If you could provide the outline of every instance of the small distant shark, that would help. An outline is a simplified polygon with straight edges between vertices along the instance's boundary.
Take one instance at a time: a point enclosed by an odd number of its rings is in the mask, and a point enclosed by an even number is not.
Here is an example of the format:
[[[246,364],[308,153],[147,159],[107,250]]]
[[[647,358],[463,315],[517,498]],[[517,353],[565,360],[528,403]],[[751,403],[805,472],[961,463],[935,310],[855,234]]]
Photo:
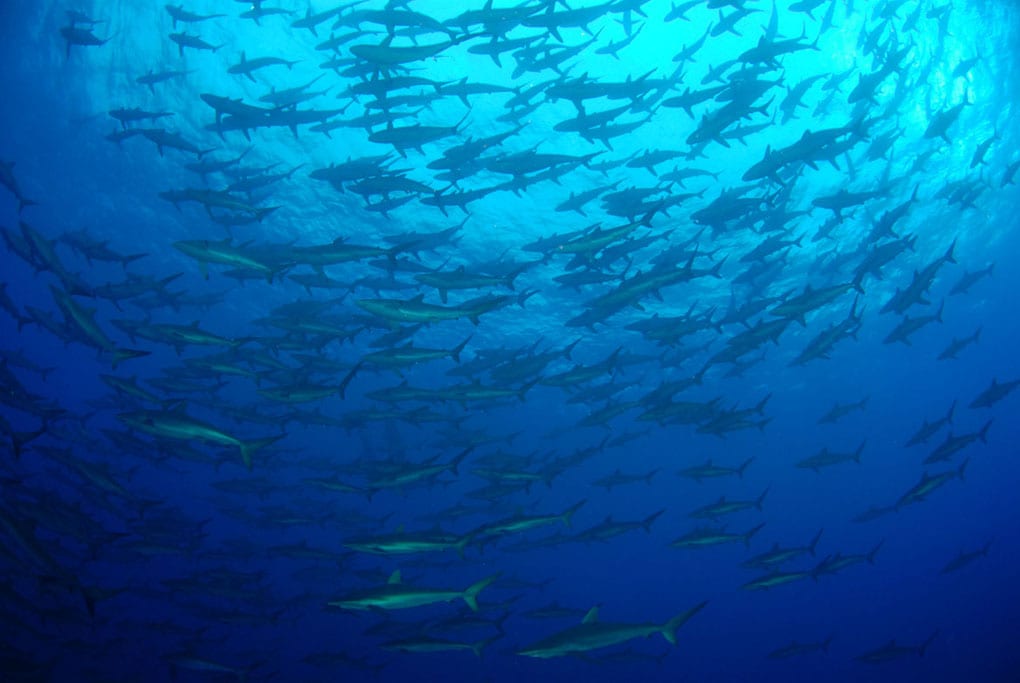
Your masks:
[[[708,603],[702,602],[662,624],[647,623],[631,624],[615,624],[598,621],[599,606],[593,607],[585,616],[580,625],[575,626],[543,639],[521,650],[516,654],[542,659],[573,655],[619,644],[634,639],[647,637],[658,632],[672,645],[677,645],[676,631]]]
[[[27,198],[22,192],[13,173],[15,162],[5,162],[0,159],[0,184],[7,188],[14,196],[18,202],[19,206],[19,214],[26,206],[38,204],[38,203]]]

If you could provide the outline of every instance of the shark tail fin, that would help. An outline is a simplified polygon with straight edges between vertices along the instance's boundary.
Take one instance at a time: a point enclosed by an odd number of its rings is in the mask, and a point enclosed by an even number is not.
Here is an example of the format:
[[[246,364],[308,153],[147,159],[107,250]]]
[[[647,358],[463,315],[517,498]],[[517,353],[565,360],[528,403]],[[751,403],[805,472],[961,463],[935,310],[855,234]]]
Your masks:
[[[481,659],[485,648],[489,645],[502,637],[502,633],[501,633],[486,639],[475,643],[470,646],[473,653],[480,659]]]
[[[957,262],[954,253],[957,242],[957,239],[954,239],[944,255],[942,259],[946,262],[956,264]]]
[[[562,353],[564,357],[568,360],[572,360],[571,354],[576,345],[580,342],[582,338],[580,337],[569,344],[563,349]]]
[[[969,458],[965,459],[957,471],[957,475],[961,480],[964,480],[965,472],[966,468],[969,463]]]
[[[339,386],[339,393],[341,398],[345,399],[346,391],[349,385],[363,365],[364,361],[363,360],[355,364],[345,377],[344,377]]]
[[[465,339],[457,346],[451,351],[450,355],[456,363],[460,363],[460,355],[468,343],[471,339],[473,335],[470,335]]]
[[[30,442],[46,433],[49,428],[45,420],[41,427],[37,430],[30,432],[15,432],[11,433],[12,448],[16,459],[20,458],[25,448]]]
[[[983,443],[987,443],[987,433],[993,422],[993,420],[988,420],[978,433],[978,436]]]
[[[255,452],[276,442],[284,436],[284,434],[274,436],[250,441],[241,442],[240,448],[242,459],[247,469],[251,470],[252,466],[251,455]]]
[[[97,599],[94,591],[80,584],[78,588],[80,591],[90,617],[94,618],[96,613],[96,605]]]
[[[699,604],[679,614],[668,621],[663,625],[660,631],[665,639],[672,645],[677,645],[676,631],[682,626],[692,617],[707,605],[707,601]]]
[[[651,526],[658,517],[662,515],[665,511],[665,509],[661,509],[642,520],[641,524],[646,533],[651,531]]]
[[[939,630],[937,628],[929,637],[918,647],[919,656],[924,656],[927,649],[934,640],[939,634]]]
[[[124,361],[150,355],[150,352],[141,350],[131,349],[116,349],[113,353],[111,364],[112,368],[116,369],[119,364]]]
[[[751,539],[765,526],[764,522],[751,529],[743,535],[744,544],[749,547]]]
[[[477,598],[481,591],[495,581],[501,575],[497,573],[486,578],[474,584],[466,589],[462,598],[471,610],[477,612],[479,608]]]
[[[518,393],[518,397],[521,402],[524,402],[526,399],[526,395],[529,390],[538,383],[541,378],[537,378],[522,386]]]
[[[450,471],[455,475],[459,475],[458,469],[463,460],[474,450],[474,446],[469,446],[464,449],[455,457],[451,461],[449,467]]]
[[[562,521],[568,528],[572,528],[572,520],[573,516],[587,501],[587,499],[583,499],[567,509],[561,516]]]
[[[866,558],[869,564],[874,564],[874,560],[876,555],[883,545],[885,539],[881,539],[875,546],[872,550],[867,553]]]
[[[148,256],[148,253],[137,253],[135,254],[130,254],[123,257],[120,261],[122,267],[126,268],[129,263]],[[175,279],[178,276],[174,276]]]
[[[824,529],[820,529],[818,533],[814,537],[810,543],[808,548],[812,556],[815,556],[816,547],[823,533]]]
[[[467,533],[454,546],[459,555],[460,559],[464,559],[465,551],[466,546],[475,539],[475,533]]]

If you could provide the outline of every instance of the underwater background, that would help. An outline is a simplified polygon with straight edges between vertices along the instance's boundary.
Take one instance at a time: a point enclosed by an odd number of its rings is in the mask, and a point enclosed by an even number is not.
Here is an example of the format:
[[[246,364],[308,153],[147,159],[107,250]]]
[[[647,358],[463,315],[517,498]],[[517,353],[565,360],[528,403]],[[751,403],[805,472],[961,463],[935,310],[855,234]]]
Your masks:
[[[7,1],[0,6],[0,227],[0,428],[0,679],[7,681],[295,680],[1018,681],[1018,562],[1017,361],[1017,122],[1019,6],[1008,0],[694,0],[345,2],[194,0],[187,3]]]

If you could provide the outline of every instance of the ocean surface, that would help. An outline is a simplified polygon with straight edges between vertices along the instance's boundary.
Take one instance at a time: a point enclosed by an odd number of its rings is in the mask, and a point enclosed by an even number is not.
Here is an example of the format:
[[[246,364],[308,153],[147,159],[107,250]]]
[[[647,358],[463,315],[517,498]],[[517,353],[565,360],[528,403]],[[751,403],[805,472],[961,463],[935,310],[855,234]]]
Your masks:
[[[1020,681],[1020,565],[1017,270],[1020,6],[1010,0],[606,0],[324,2],[191,0],[184,6],[132,1],[8,0],[0,5],[0,634],[0,681]]]

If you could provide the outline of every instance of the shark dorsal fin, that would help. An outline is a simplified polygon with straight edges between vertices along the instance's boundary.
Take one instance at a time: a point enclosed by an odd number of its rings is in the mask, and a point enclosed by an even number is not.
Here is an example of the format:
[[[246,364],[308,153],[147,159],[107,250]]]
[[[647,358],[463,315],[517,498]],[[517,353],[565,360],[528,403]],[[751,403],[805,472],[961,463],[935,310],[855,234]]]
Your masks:
[[[399,585],[401,582],[401,571],[396,569],[390,576],[387,582],[388,585]]]
[[[582,620],[582,624],[592,624],[598,622],[599,605],[596,605],[589,610],[586,614]]]

